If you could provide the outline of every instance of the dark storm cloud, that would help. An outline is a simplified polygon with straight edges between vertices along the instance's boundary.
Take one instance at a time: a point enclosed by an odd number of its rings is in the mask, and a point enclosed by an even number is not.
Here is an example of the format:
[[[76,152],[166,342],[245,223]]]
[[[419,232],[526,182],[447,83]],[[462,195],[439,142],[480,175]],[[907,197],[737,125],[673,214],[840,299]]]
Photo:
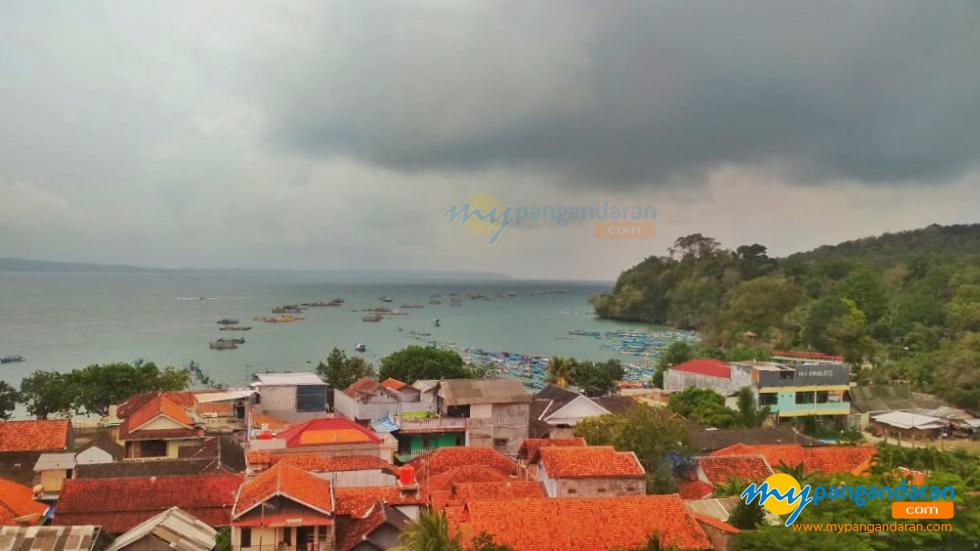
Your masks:
[[[322,21],[316,32],[277,49],[275,68],[264,75],[275,139],[293,151],[313,157],[347,156],[396,170],[526,167],[554,171],[576,184],[616,184],[661,183],[728,164],[779,166],[805,181],[852,179],[864,182],[945,181],[965,173],[980,157],[980,5],[975,2],[605,2],[583,1],[419,4],[415,3],[344,3],[296,16],[307,22]]]

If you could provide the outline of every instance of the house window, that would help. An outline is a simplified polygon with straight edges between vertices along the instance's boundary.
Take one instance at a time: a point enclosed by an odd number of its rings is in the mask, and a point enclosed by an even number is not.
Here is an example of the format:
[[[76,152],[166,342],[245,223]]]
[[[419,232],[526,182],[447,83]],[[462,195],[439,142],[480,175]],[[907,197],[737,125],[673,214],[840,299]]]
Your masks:
[[[252,547],[251,537],[252,533],[250,528],[242,528],[240,538],[240,547]]]
[[[302,385],[296,387],[296,408],[297,412],[321,412],[326,411],[326,387],[317,385]]]
[[[827,403],[829,400],[829,395],[828,391],[816,391],[816,403]]]
[[[569,494],[575,494],[577,493],[577,489],[573,488],[569,488],[567,492]]]
[[[759,393],[759,406],[770,406],[778,404],[778,393]]]
[[[810,404],[814,403],[814,392],[808,391],[806,392],[797,392],[795,400],[796,404]]]

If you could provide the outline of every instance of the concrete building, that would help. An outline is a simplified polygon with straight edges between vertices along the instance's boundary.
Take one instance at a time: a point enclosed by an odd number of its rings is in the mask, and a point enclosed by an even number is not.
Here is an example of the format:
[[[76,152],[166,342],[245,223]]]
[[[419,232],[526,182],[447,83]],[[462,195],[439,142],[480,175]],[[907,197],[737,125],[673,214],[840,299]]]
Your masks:
[[[536,477],[542,484],[547,495],[552,498],[569,497],[599,497],[637,495],[644,495],[646,491],[644,469],[633,452],[619,452],[610,446],[547,446],[536,449],[535,457],[529,458],[529,464],[537,466]]]
[[[698,358],[680,364],[669,369],[664,375],[664,390],[671,392],[679,392],[691,387],[710,389],[715,391],[723,396],[727,396],[736,392],[743,387],[752,385],[752,369],[738,366],[720,360],[708,358]]]
[[[256,373],[251,386],[259,392],[255,399],[257,411],[292,424],[324,416],[328,409],[327,404],[328,386],[316,374],[309,372],[297,373]]]
[[[466,446],[491,447],[508,456],[516,457],[522,443],[528,437],[531,396],[519,381],[512,379],[452,379],[440,381],[436,393],[436,401],[439,413],[446,417],[466,418]]]
[[[350,419],[361,422],[371,422],[386,418],[397,418],[405,414],[424,417],[426,413],[435,413],[435,401],[422,402],[422,391],[418,388],[390,378],[381,382],[368,378],[362,378],[345,389],[333,389],[335,412]]]
[[[750,372],[754,389],[757,395],[759,406],[767,406],[777,415],[778,419],[804,417],[837,417],[844,421],[850,412],[850,398],[848,393],[850,377],[849,365],[845,364],[824,363],[820,364],[803,364],[792,366],[770,362],[737,362],[732,364],[733,372],[740,371]]]

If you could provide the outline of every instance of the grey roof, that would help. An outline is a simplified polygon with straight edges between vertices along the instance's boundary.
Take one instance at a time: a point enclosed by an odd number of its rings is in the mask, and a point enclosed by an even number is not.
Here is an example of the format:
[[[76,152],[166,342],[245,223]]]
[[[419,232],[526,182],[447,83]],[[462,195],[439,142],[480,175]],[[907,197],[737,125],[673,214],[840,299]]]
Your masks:
[[[950,424],[946,420],[939,418],[930,416],[898,411],[894,411],[887,413],[873,416],[872,419],[876,422],[882,423],[902,429],[908,429],[913,428],[923,430],[941,428]]]
[[[122,534],[114,541],[107,551],[120,551],[149,535],[155,536],[177,551],[208,551],[214,547],[216,542],[216,530],[190,514],[176,507],[173,507],[150,518]]]
[[[714,498],[699,500],[686,500],[684,503],[687,508],[697,513],[703,514],[717,519],[722,521],[727,522],[732,512],[741,501],[739,497],[734,496],[723,498]]]
[[[75,453],[69,452],[67,453],[45,453],[40,455],[32,470],[36,472],[51,470],[66,470],[76,468]]]
[[[634,406],[636,402],[632,397],[619,395],[612,395],[594,398],[590,399],[605,409],[614,414],[619,414],[624,413]]]
[[[315,373],[309,372],[286,372],[282,373],[257,373],[253,376],[257,381],[251,384],[256,387],[267,386],[285,386],[308,385],[327,385]]]
[[[528,403],[532,401],[532,396],[517,379],[448,379],[440,382],[440,393],[447,405],[467,405],[505,403]]]
[[[855,409],[862,412],[871,412],[913,409],[930,409],[945,405],[941,399],[932,395],[912,391],[908,383],[898,383],[890,385],[879,385],[857,386],[849,389],[852,405]]]
[[[76,470],[76,478],[102,478],[164,476],[207,474],[226,472],[234,473],[242,472],[246,469],[244,450],[229,436],[221,436],[208,438],[201,447],[181,448],[181,458],[151,461],[122,461],[99,464],[77,465]]]
[[[809,447],[823,446],[827,444],[800,433],[788,425],[780,425],[775,427],[763,428],[731,429],[704,429],[698,430],[694,424],[688,428],[692,448],[698,453],[711,452],[738,443],[743,443],[749,445],[772,444],[787,444],[794,443]]]
[[[97,448],[106,452],[112,456],[114,460],[122,460],[125,455],[125,448],[121,445],[114,441],[111,437],[104,433],[100,433],[90,441],[76,449],[77,454],[92,448]]]
[[[78,526],[36,526],[28,527],[0,526],[0,551],[100,551],[105,549],[108,539],[98,526],[80,525]]]

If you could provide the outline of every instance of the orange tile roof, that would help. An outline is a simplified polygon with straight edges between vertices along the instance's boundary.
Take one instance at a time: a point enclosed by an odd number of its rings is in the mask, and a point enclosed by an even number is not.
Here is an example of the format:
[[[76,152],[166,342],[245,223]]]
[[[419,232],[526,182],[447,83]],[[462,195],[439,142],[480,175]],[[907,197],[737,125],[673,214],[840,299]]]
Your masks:
[[[540,448],[538,452],[540,464],[552,478],[640,478],[645,477],[645,471],[634,454],[630,452],[618,452],[611,446],[589,446],[583,447],[573,446],[571,447],[548,447]]]
[[[872,446],[840,446],[804,447],[798,444],[748,445],[739,443],[713,452],[711,456],[747,455],[758,454],[763,456],[772,467],[778,469],[781,463],[791,468],[802,464],[806,473],[819,472],[826,474],[844,473],[858,475],[866,473],[870,467],[877,453],[877,449]]]
[[[251,423],[255,430],[260,430],[264,424],[270,431],[277,433],[289,427],[289,423],[285,421],[266,414],[257,412],[254,407],[250,410],[251,419]]]
[[[397,486],[380,486],[378,487],[341,487],[335,488],[335,515],[344,515],[362,517],[379,501],[392,505],[421,505],[425,503],[421,493],[403,495]]]
[[[162,392],[154,391],[135,395],[129,398],[124,402],[118,405],[116,415],[121,419],[128,417],[134,412],[140,409],[155,397],[162,396],[184,408],[191,408],[197,406],[197,401],[196,394],[192,391],[168,391]]]
[[[337,551],[349,551],[354,549],[370,534],[375,530],[383,525],[386,519],[383,507],[375,507],[363,518],[352,518],[348,522],[338,525],[336,536],[336,547]]]
[[[478,500],[547,497],[540,483],[536,481],[513,480],[502,482],[471,482],[454,484],[454,496],[463,502]]]
[[[185,427],[185,429],[171,429],[149,432],[164,437],[195,436],[196,431],[194,422],[187,412],[187,407],[179,404],[164,394],[158,394],[147,401],[138,409],[132,412],[124,419],[120,428],[120,440],[131,439],[143,426],[159,416],[165,416]],[[186,434],[178,431],[185,430]]]
[[[586,446],[587,444],[584,438],[551,439],[543,438],[538,438],[534,439],[527,439],[523,442],[518,454],[527,458],[530,463],[537,459],[537,452],[541,447],[558,446],[562,446],[566,447],[573,446]]]
[[[69,446],[71,425],[69,420],[17,420],[15,421],[0,421],[0,452],[66,450]]]
[[[383,470],[395,475],[399,471],[394,465],[376,456],[350,456],[328,457],[313,453],[291,454],[274,454],[265,450],[249,452],[248,457],[249,464],[262,465],[287,464],[311,472],[334,472],[364,470]]]
[[[438,449],[415,458],[407,464],[415,468],[416,476],[421,480],[456,467],[471,465],[483,465],[491,467],[508,474],[518,474],[520,470],[516,463],[502,454],[491,448],[485,447],[448,447]]]
[[[355,397],[359,394],[373,395],[380,385],[377,381],[369,377],[362,377],[342,391],[349,396]]]
[[[393,390],[398,391],[408,385],[403,382],[393,378],[388,378],[380,383],[380,385]]]
[[[289,465],[277,464],[242,485],[238,493],[232,519],[236,519],[256,506],[274,496],[283,496],[327,515],[333,510],[330,494],[330,486],[329,482],[303,470]]]
[[[752,482],[760,483],[774,472],[764,458],[760,455],[743,455],[741,456],[705,456],[697,458],[697,463],[707,479],[712,484],[723,484],[733,478],[747,483]]]
[[[699,480],[681,480],[678,484],[678,492],[681,498],[685,500],[697,500],[704,499],[711,495],[713,488],[712,484]]]
[[[474,501],[467,504],[463,512],[449,517],[451,531],[460,526],[466,538],[486,531],[498,545],[508,545],[516,551],[549,551],[566,550],[603,551],[616,547],[631,549],[641,548],[653,534],[660,534],[662,546],[674,546],[679,549],[710,549],[711,545],[704,531],[676,494],[599,498],[533,498],[527,499]]]
[[[24,526],[37,525],[49,507],[34,500],[34,493],[32,488],[9,481],[0,478],[0,525],[20,525]]]
[[[115,533],[124,532],[153,516],[174,506],[179,507],[213,527],[228,525],[236,493],[244,478],[239,474],[209,474],[205,475],[159,476],[79,479],[67,479],[60,494],[53,525],[80,525],[89,524],[100,525],[108,532]]]
[[[333,445],[378,443],[382,440],[370,430],[348,419],[342,418],[322,418],[310,420],[294,426],[276,435],[277,439],[287,440],[286,446],[290,448],[294,447],[312,445]]]
[[[694,515],[696,520],[701,523],[709,526],[725,533],[732,535],[736,535],[741,532],[739,529],[728,523],[721,520],[702,513],[695,512]]]

